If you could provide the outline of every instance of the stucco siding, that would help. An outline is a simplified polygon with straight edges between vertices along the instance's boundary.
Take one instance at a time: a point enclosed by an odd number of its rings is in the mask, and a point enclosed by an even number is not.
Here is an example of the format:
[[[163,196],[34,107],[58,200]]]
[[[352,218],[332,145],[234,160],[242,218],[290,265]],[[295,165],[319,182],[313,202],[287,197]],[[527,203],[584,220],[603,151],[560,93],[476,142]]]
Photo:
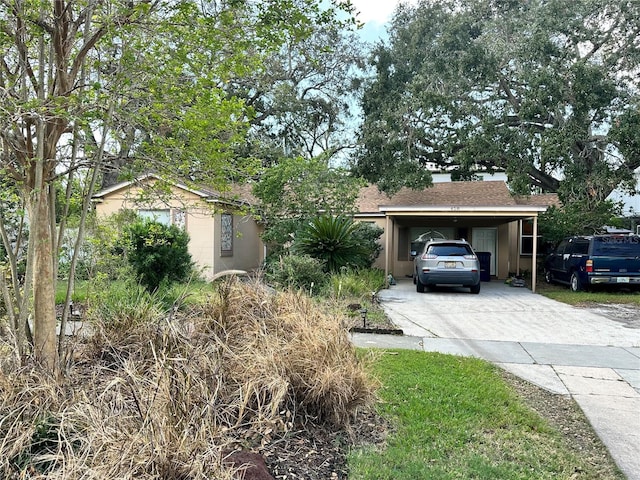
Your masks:
[[[158,210],[167,211],[171,223],[179,225],[186,230],[190,238],[188,249],[201,276],[208,280],[221,271],[232,269],[251,271],[259,268],[264,259],[264,250],[260,236],[261,229],[251,216],[234,214],[232,223],[233,229],[233,247],[231,251],[221,252],[221,213],[226,208],[233,208],[220,202],[212,203],[193,192],[176,187],[171,187],[171,193],[163,198],[145,199],[139,186],[130,185],[125,188],[105,194],[96,199],[96,215],[100,218],[107,217],[124,209],[130,209],[135,211],[146,210]]]
[[[186,230],[190,237],[189,246],[189,251],[203,278],[209,279],[213,276],[214,252],[214,244],[215,232],[213,211],[206,209],[193,209],[188,212],[186,220]]]
[[[218,273],[225,270],[231,270],[235,269],[239,270],[252,271],[260,267],[264,259],[264,248],[260,237],[262,230],[250,216],[246,215],[233,215],[233,247],[232,254],[223,254],[221,247],[221,235],[215,235],[214,242],[214,272]],[[217,215],[215,219],[215,228],[218,233],[221,228],[221,216]]]

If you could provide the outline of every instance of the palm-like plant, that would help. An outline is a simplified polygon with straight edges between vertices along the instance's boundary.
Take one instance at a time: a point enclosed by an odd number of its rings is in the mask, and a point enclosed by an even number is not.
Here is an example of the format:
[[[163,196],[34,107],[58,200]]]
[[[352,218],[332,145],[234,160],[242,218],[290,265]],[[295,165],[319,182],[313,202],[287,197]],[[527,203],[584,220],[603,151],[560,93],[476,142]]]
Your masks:
[[[363,267],[368,266],[370,253],[366,247],[359,243],[354,235],[357,225],[349,217],[339,216],[322,215],[314,218],[302,230],[297,237],[294,244],[294,250],[298,253],[305,254],[324,261],[327,271],[336,272],[342,267]]]

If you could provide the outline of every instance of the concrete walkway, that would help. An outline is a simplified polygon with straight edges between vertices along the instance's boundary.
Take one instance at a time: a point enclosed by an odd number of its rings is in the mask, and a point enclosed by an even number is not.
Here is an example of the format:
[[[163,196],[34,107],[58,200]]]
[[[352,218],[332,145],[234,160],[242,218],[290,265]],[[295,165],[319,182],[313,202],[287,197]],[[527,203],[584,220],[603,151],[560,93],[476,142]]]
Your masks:
[[[440,289],[424,294],[417,294],[411,280],[401,279],[398,284],[380,292],[379,297],[386,312],[395,325],[404,331],[404,336],[353,334],[351,339],[357,346],[383,348],[402,348],[484,358],[519,376],[556,394],[571,395],[581,408],[621,469],[629,480],[640,480],[640,329],[637,322],[617,321],[592,312],[548,299],[523,288],[512,288],[499,281],[483,283],[480,295],[467,294],[468,289]]]

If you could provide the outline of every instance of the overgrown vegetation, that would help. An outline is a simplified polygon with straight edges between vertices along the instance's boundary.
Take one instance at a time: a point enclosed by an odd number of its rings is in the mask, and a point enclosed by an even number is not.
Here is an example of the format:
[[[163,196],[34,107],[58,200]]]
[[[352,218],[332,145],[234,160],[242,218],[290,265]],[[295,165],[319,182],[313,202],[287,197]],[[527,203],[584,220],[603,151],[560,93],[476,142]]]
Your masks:
[[[300,253],[309,255],[323,261],[328,272],[335,272],[342,267],[370,267],[371,250],[358,241],[358,237],[354,235],[357,225],[352,219],[343,216],[321,215],[313,218],[299,233],[294,242],[294,250]]]
[[[330,276],[328,295],[338,298],[359,298],[370,297],[385,287],[385,275],[383,270],[379,269],[352,269],[344,268]]]
[[[277,256],[283,255],[307,222],[318,215],[318,212],[324,212],[328,215],[347,215],[353,213],[362,181],[342,169],[329,168],[324,158],[296,158],[280,158],[277,163],[264,170],[261,174],[260,179],[254,186],[253,191],[261,203],[261,214],[265,223],[263,239],[273,253]]]
[[[342,285],[355,287],[353,280],[359,279],[356,283],[371,285],[365,288],[369,296],[384,285],[384,276],[381,283],[371,277],[371,273],[378,271],[371,268],[381,249],[379,239],[383,231],[380,227],[367,223],[355,222],[351,218],[343,216],[322,215],[313,217],[305,226],[300,229],[292,242],[288,253],[284,253],[284,245],[278,250],[283,252],[281,255],[272,254],[266,263],[265,272],[266,279],[275,286],[282,288],[302,289],[312,294],[326,293],[341,296]]]
[[[410,351],[390,351],[379,357],[375,365],[375,371],[385,386],[379,391],[383,401],[379,404],[380,412],[392,422],[394,430],[382,449],[367,448],[353,451],[350,458],[350,479],[396,480],[471,478],[512,480],[517,479],[624,479],[611,459],[603,462],[590,462],[584,452],[573,450],[558,431],[522,403],[497,372],[497,368],[479,359]]]
[[[186,231],[174,225],[165,225],[159,222],[139,220],[128,227],[125,232],[125,240],[123,244],[123,251],[141,283],[150,291],[156,291],[162,282],[178,282],[185,281],[192,271],[192,261],[188,249],[189,237]]]
[[[570,203],[561,207],[552,206],[540,215],[539,226],[539,232],[548,244],[556,244],[564,238],[573,235],[590,235],[602,233],[604,225],[617,226],[622,226],[622,221],[618,216],[620,212],[620,206],[610,201],[603,201],[587,211],[581,203]]]
[[[272,258],[267,264],[265,272],[265,277],[268,282],[282,289],[286,289],[303,290],[311,294],[320,292],[327,281],[327,276],[324,270],[324,265],[322,261],[307,255],[296,255],[290,254],[281,256],[276,259]]]
[[[326,312],[307,296],[293,292],[274,293],[260,285],[231,279],[209,295],[205,302],[178,313],[149,308],[145,288],[129,294],[129,298],[140,299],[136,315],[130,315],[132,305],[91,318],[89,336],[75,339],[66,380],[58,381],[35,369],[20,369],[4,355],[0,359],[0,477],[5,478],[142,478],[232,479],[231,470],[221,465],[222,453],[237,446],[258,449],[306,422],[323,423],[330,428],[347,428],[357,410],[372,405],[377,386],[351,345],[340,316]]]

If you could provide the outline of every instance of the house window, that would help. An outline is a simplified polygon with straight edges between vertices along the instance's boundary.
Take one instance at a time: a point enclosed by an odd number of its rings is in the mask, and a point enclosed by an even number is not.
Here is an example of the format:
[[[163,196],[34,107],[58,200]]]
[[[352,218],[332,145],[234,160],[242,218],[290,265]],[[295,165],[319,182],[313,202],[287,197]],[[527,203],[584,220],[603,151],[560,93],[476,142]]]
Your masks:
[[[533,220],[527,219],[528,220],[523,220],[522,225],[521,237],[520,246],[520,255],[531,256],[533,253]],[[543,246],[542,236],[538,234],[537,239],[537,251],[539,255],[542,254],[544,245]]]
[[[139,216],[140,217],[145,220],[155,221],[161,223],[165,225],[171,225],[170,209],[141,209],[137,211]]]
[[[222,213],[221,216],[221,256],[229,256],[233,255],[233,214]]]
[[[167,226],[174,225],[182,229],[186,229],[186,213],[184,210],[176,209],[138,209],[138,216],[144,220],[155,221]]]

